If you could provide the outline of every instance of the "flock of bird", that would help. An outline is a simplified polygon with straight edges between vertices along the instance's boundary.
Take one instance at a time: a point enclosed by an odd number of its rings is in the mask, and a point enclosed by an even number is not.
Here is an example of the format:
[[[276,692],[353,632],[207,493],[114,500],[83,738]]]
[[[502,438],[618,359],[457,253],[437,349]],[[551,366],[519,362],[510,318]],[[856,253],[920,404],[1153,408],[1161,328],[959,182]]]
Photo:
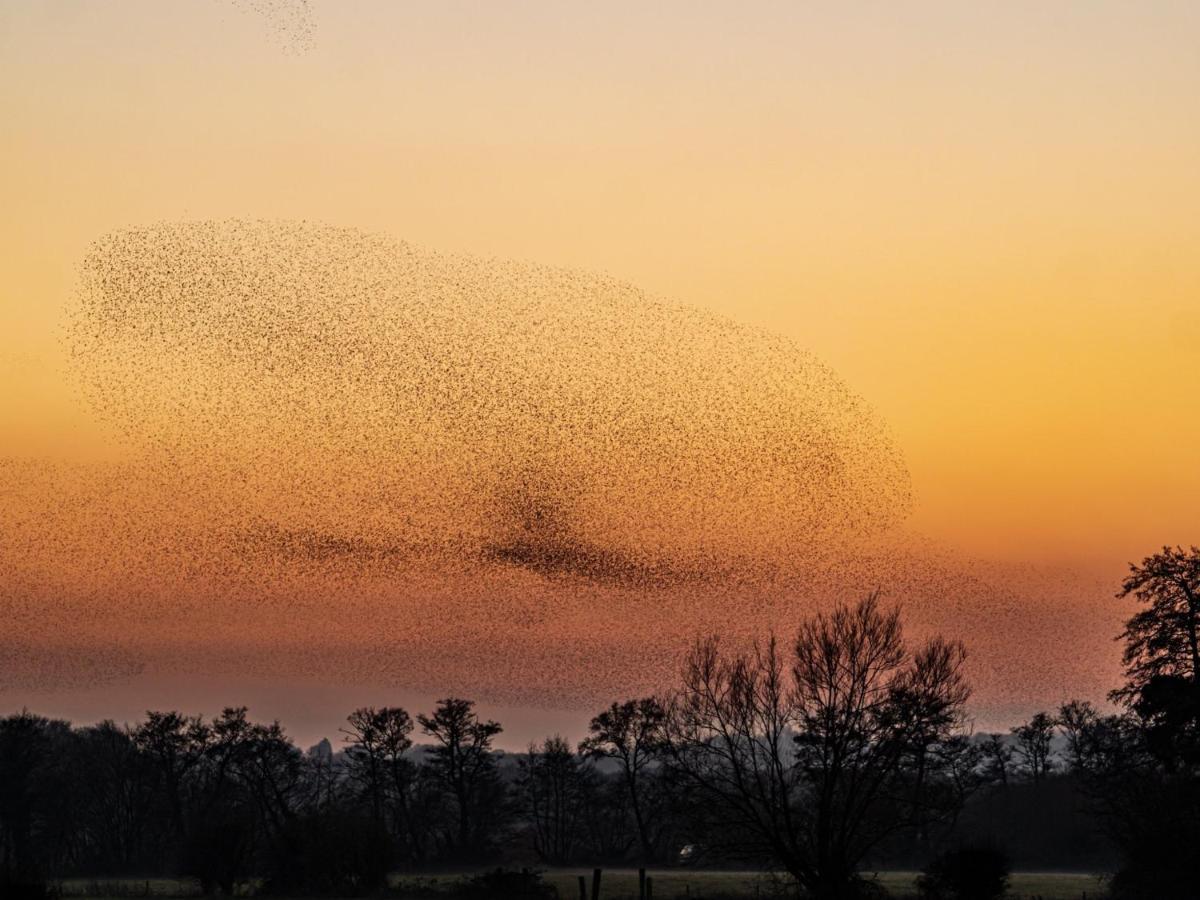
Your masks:
[[[580,707],[669,686],[680,650],[699,633],[717,631],[732,643],[790,627],[807,611],[878,588],[905,606],[917,632],[941,628],[974,644],[998,704],[1010,700],[1062,659],[1009,659],[1013,629],[1079,627],[1070,615],[1023,602],[1012,571],[990,575],[905,530],[913,495],[905,464],[883,421],[828,368],[784,339],[693,309],[662,302],[609,277],[509,261],[441,255],[378,234],[308,223],[234,220],[158,224],[115,232],[98,240],[82,264],[65,337],[84,402],[124,436],[121,461],[72,465],[9,461],[0,470],[5,525],[0,533],[0,613],[30,637],[0,651],[0,686],[21,678],[66,685],[151,671],[298,674],[461,693],[515,704]]]
[[[307,52],[313,46],[315,29],[312,14],[308,0],[232,0],[233,4],[239,8],[260,16],[271,31],[280,48],[286,52],[301,53]]]

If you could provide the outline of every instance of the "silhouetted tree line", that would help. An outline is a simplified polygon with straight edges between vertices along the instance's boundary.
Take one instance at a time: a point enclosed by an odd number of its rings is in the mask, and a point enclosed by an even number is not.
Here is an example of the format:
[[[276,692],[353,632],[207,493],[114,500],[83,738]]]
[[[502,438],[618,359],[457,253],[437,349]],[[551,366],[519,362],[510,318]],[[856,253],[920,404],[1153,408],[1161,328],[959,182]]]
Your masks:
[[[683,661],[678,689],[665,696],[617,702],[591,719],[588,736],[576,748],[554,735],[515,755],[493,749],[502,726],[477,714],[473,702],[451,696],[415,718],[399,707],[363,708],[350,713],[336,750],[327,740],[303,753],[278,724],[253,723],[244,708],[228,708],[212,719],[155,711],[133,727],[106,722],[84,728],[22,712],[0,720],[0,885],[38,884],[49,877],[160,874],[195,878],[206,893],[229,893],[252,877],[265,893],[365,894],[381,889],[390,871],[497,861],[559,865],[607,863],[763,866],[786,872],[806,895],[841,900],[869,890],[857,874],[866,866],[919,864],[957,846],[988,843],[1032,865],[1101,865],[1118,852],[1122,865],[1112,888],[1121,897],[1191,897],[1200,842],[1200,550],[1165,549],[1132,569],[1121,593],[1144,604],[1124,631],[1127,683],[1111,695],[1120,711],[1107,714],[1080,700],[1035,716],[1006,735],[967,733],[963,645],[937,636],[914,648],[905,640],[898,610],[883,608],[877,596],[809,618],[786,644],[772,636],[748,648],[728,649],[715,637],[698,641]],[[977,851],[943,855],[930,886]]]
[[[987,786],[964,811],[958,823],[959,836],[1005,844],[1017,859],[1032,867],[1071,864],[1117,870],[1108,888],[1112,897],[1133,900],[1186,900],[1200,895],[1200,548],[1168,547],[1132,566],[1117,597],[1134,599],[1142,605],[1123,630],[1125,683],[1109,695],[1118,711],[1103,713],[1088,701],[1072,700],[1053,713],[1040,712],[1006,736],[986,735],[978,745]]]

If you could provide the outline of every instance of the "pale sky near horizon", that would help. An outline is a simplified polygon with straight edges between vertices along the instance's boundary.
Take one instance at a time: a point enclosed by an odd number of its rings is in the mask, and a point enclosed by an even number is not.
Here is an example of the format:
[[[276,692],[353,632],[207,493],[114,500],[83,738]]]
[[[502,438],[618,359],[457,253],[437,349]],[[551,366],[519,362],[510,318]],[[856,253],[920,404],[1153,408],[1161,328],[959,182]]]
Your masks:
[[[309,3],[311,32],[298,34],[285,2],[0,2],[0,457],[119,457],[120,446],[76,397],[64,372],[63,319],[79,263],[92,241],[115,228],[189,219],[300,219],[383,232],[433,250],[533,261],[607,273],[658,295],[785,335],[826,362],[886,419],[913,475],[913,529],[979,559],[1083,570],[1109,579],[1162,544],[1200,542],[1200,5],[1185,2],[931,3]]]

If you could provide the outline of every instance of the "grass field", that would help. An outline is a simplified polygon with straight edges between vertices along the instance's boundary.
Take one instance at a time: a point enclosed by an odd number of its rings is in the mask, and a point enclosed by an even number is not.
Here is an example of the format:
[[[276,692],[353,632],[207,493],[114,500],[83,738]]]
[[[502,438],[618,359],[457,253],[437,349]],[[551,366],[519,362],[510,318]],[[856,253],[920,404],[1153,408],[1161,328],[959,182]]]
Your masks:
[[[652,871],[654,900],[722,898],[769,898],[782,895],[778,882],[768,875],[750,872],[724,872],[669,869]],[[1100,900],[1104,893],[1104,883],[1097,875],[1072,873],[1015,873],[1011,879],[1009,897],[1015,900]],[[167,879],[99,881],[80,879],[64,881],[61,886],[64,897],[89,899],[142,897],[161,898],[198,896],[193,883]],[[635,869],[605,869],[601,881],[601,897],[605,900],[626,900],[638,897],[638,876]],[[544,879],[556,887],[561,900],[576,900],[578,896],[577,878],[581,874],[588,876],[590,889],[590,869],[545,870]],[[915,872],[880,872],[872,875],[897,899],[915,897]],[[461,874],[399,875],[395,884],[450,890],[467,875]]]
[[[655,900],[673,900],[677,898],[733,897],[768,898],[779,893],[777,882],[767,875],[745,872],[720,872],[671,869],[648,872],[653,878],[653,893]],[[1010,897],[1021,900],[1032,897],[1044,900],[1078,900],[1085,895],[1089,898],[1099,898],[1103,893],[1103,883],[1096,875],[1055,873],[1016,873],[1011,878]],[[633,870],[605,870],[602,876],[602,897],[611,900],[638,897],[638,873]],[[882,872],[873,875],[895,898],[916,897],[915,872]],[[549,871],[544,877],[558,888],[561,900],[575,900],[578,896],[577,877],[578,871],[567,872]]]

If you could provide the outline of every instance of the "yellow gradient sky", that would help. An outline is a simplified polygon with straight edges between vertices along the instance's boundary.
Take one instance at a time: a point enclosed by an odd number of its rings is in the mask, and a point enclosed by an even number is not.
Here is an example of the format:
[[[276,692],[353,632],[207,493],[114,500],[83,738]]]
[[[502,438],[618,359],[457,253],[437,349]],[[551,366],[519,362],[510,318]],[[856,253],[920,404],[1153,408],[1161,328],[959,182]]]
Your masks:
[[[888,420],[914,474],[916,529],[982,558],[1082,566],[1110,573],[1161,544],[1200,540],[1200,4],[1188,3],[601,3],[313,2],[307,44],[243,3],[0,1],[0,455],[85,458],[120,454],[69,388],[60,329],[78,266],[91,241],[111,229],[169,220],[234,217],[303,219],[385,232],[430,248],[600,270],[659,294],[786,334],[830,364]]]

